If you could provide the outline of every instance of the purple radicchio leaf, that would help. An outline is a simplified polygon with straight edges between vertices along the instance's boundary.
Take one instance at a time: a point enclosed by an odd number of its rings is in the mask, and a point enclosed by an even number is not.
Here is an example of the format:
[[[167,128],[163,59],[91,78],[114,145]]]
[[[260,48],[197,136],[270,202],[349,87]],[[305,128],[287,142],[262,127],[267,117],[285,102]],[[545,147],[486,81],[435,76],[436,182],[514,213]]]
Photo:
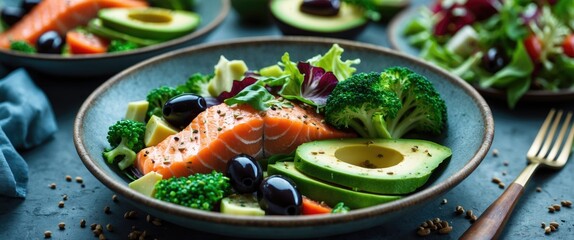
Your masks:
[[[324,106],[329,95],[337,85],[338,81],[335,75],[331,72],[325,72],[324,68],[312,66],[307,62],[300,62],[296,65],[300,73],[304,74],[304,79],[301,88],[301,96],[314,102],[318,106]]]
[[[222,92],[217,98],[218,101],[222,102],[226,99],[231,98],[238,94],[241,91],[247,87],[257,82],[256,78],[252,76],[247,76],[249,77],[245,77],[241,80],[234,80],[233,82],[231,91],[227,92],[227,91]]]

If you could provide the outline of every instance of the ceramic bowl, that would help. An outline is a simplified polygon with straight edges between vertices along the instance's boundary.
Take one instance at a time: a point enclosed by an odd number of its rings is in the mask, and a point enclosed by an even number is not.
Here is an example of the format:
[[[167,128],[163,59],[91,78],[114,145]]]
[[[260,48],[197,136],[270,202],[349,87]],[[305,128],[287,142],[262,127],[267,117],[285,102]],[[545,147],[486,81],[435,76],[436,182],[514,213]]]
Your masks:
[[[305,37],[280,37],[276,38],[249,38],[217,43],[203,44],[171,52],[140,63],[116,75],[101,85],[86,99],[78,113],[74,124],[74,140],[77,151],[84,164],[94,176],[113,191],[122,196],[138,208],[160,218],[186,227],[223,235],[238,237],[278,238],[304,238],[334,235],[361,230],[382,224],[393,219],[412,216],[418,208],[441,196],[469,176],[486,155],[493,139],[494,126],[490,109],[481,96],[471,86],[446,72],[409,56],[378,46],[337,39]],[[443,163],[433,174],[425,186],[399,200],[362,209],[353,210],[345,214],[333,214],[310,216],[270,216],[258,217],[225,215],[220,213],[197,210],[153,199],[128,188],[128,178],[106,163],[101,154],[107,143],[106,136],[108,127],[124,116],[128,102],[144,99],[150,89],[163,85],[176,85],[182,83],[193,73],[210,73],[221,54],[230,59],[243,59],[251,70],[277,63],[285,52],[289,52],[291,60],[306,59],[325,52],[336,42],[344,49],[343,59],[361,58],[361,62],[357,67],[357,72],[380,71],[391,66],[406,66],[428,78],[434,84],[445,100],[448,108],[448,126],[446,132],[436,141],[452,149],[452,157]]]
[[[112,54],[82,55],[70,56],[66,56],[47,54],[26,54],[4,49],[0,49],[0,63],[1,63],[13,68],[18,67],[22,67],[45,74],[56,76],[90,78],[94,77],[111,76],[136,63],[162,53],[202,42],[206,36],[219,26],[223,21],[228,13],[230,8],[229,0],[198,0],[194,12],[198,13],[201,17],[201,22],[196,30],[186,35],[172,40],[131,51]],[[19,6],[21,0],[4,0],[3,6]]]

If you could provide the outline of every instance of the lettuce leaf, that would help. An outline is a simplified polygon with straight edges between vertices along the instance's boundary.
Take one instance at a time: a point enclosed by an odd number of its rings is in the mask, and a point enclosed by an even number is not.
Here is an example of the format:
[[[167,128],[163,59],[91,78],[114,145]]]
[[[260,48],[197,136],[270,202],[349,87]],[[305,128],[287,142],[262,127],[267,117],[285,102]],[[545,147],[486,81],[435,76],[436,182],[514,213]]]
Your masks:
[[[327,72],[332,72],[340,82],[346,79],[356,72],[356,68],[351,66],[360,63],[360,59],[348,60],[342,61],[341,57],[344,51],[338,44],[333,44],[329,51],[322,56],[318,55],[306,61],[313,66],[323,68]]]

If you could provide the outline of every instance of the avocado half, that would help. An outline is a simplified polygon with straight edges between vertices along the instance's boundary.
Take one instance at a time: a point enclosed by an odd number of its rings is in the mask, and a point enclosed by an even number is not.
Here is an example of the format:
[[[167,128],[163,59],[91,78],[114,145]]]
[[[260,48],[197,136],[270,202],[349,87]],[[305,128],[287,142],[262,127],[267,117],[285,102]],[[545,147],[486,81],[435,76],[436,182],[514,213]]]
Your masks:
[[[342,139],[315,141],[303,144],[296,149],[295,168],[304,174],[317,179],[346,187],[355,191],[361,191],[382,194],[405,194],[410,193],[425,184],[434,170],[446,159],[452,155],[451,149],[436,143],[424,140],[414,139]]]
[[[132,36],[139,38],[152,40],[165,41],[177,38],[190,33],[198,27],[200,23],[200,16],[192,12],[151,7],[149,8],[137,8],[133,9],[123,8],[113,8],[103,9],[98,12],[98,17],[101,21],[101,25],[106,28]]]
[[[365,28],[369,22],[362,9],[342,1],[338,15],[332,16],[321,16],[305,13],[300,10],[300,6],[304,0],[271,0],[269,5],[271,14],[276,24],[283,34],[288,35],[304,35],[330,37],[353,39],[357,37]]]

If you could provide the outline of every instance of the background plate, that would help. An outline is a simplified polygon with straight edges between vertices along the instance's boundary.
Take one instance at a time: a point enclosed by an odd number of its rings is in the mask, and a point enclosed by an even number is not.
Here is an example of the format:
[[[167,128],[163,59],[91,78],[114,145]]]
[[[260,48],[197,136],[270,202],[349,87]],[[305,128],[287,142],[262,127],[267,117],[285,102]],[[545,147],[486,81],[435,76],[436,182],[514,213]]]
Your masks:
[[[494,130],[492,115],[486,102],[471,86],[440,69],[424,63],[414,58],[380,47],[343,40],[305,37],[284,37],[280,38],[250,38],[212,44],[205,44],[170,52],[138,64],[113,77],[95,90],[82,105],[74,123],[74,140],[79,156],[92,174],[106,186],[146,212],[163,219],[186,227],[236,237],[283,238],[304,238],[341,234],[379,225],[397,216],[408,214],[445,193],[464,179],[475,169],[485,156],[492,142]],[[100,154],[107,145],[106,136],[108,127],[125,115],[127,102],[144,99],[150,89],[163,85],[174,85],[182,83],[194,72],[210,73],[221,54],[230,59],[243,59],[251,70],[277,63],[284,52],[289,52],[292,60],[303,60],[326,52],[334,42],[345,48],[344,59],[360,58],[362,63],[357,66],[358,71],[380,71],[394,65],[406,66],[428,78],[434,84],[445,100],[448,108],[448,126],[444,136],[436,141],[451,148],[453,152],[452,158],[441,165],[435,172],[427,184],[418,191],[400,200],[343,214],[287,217],[283,216],[250,217],[224,215],[219,213],[196,210],[175,205],[144,196],[128,188],[128,182],[122,175],[107,165]]]
[[[179,38],[158,44],[123,53],[111,54],[83,55],[64,57],[59,55],[45,54],[26,54],[0,49],[0,62],[11,67],[22,67],[42,73],[57,76],[92,78],[104,76],[111,76],[136,63],[162,53],[199,43],[223,21],[228,13],[230,8],[229,0],[197,0],[196,8],[193,10],[201,16],[201,22],[198,28],[193,32]],[[0,6],[19,6],[20,0],[0,0]]]
[[[404,29],[411,20],[419,16],[419,12],[421,5],[417,7],[412,7],[402,12],[390,22],[388,29],[388,36],[392,48],[412,56],[418,57],[420,53],[419,49],[409,44],[408,40],[403,36]],[[574,99],[574,90],[565,89],[559,91],[537,90],[531,90],[525,93],[525,94],[519,101],[534,102],[546,102],[570,100]],[[506,100],[506,91],[492,88],[482,88],[478,86],[474,86],[483,96],[494,99],[501,100]]]

